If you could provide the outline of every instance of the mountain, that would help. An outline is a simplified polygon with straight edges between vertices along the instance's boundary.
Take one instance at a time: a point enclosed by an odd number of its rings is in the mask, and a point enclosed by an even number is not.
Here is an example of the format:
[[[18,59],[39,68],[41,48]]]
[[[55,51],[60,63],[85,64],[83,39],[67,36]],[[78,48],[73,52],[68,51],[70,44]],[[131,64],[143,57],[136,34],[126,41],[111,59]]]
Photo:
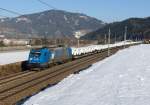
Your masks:
[[[93,31],[94,31],[104,26],[106,24],[101,21],[95,18],[88,16],[84,14],[78,13],[73,13],[60,10],[49,10],[43,12],[25,15],[13,18],[6,18],[0,19],[0,34],[2,34],[6,35],[10,37],[27,37],[32,36],[30,37],[42,36],[47,35],[45,36],[54,37],[73,37],[73,34],[77,31],[83,31],[87,33]]]
[[[108,24],[102,28],[99,29],[93,32],[91,32],[82,37],[82,39],[86,39],[95,40],[101,39],[103,40],[105,36],[106,33],[108,36],[108,31],[110,27],[111,33],[111,38],[114,39],[116,35],[117,40],[123,40],[125,31],[125,27],[127,26],[127,39],[134,38],[132,39],[138,38],[142,38],[142,37],[146,38],[150,38],[150,17],[146,17],[148,18],[130,18],[126,20],[120,22],[116,22]]]

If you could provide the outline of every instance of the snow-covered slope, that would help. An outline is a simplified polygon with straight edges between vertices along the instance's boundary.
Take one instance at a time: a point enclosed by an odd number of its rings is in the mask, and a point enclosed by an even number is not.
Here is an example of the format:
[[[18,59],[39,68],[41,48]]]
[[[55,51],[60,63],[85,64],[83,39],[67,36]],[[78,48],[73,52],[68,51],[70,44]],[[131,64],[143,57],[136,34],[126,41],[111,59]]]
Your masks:
[[[80,73],[75,75],[71,75],[67,78],[62,81],[58,84],[57,85],[47,89],[32,97],[23,104],[26,105],[150,105],[150,46],[148,45],[139,45],[137,46],[131,47],[127,49],[120,51],[114,55],[102,61],[96,63],[86,70],[81,72]]]

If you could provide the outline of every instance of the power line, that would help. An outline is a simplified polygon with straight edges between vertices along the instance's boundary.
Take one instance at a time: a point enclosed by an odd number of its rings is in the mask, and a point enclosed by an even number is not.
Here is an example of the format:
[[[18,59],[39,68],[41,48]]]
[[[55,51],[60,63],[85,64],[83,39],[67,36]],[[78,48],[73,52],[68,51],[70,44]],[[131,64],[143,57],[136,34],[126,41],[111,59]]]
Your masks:
[[[39,2],[42,4],[43,4],[50,8],[56,9],[58,9],[53,6],[41,0],[36,0]]]
[[[124,49],[125,47],[126,40],[127,34],[127,26],[125,26],[125,30],[124,37]]]
[[[16,15],[23,15],[15,11],[9,10],[4,8],[0,8],[0,10],[2,10]]]
[[[108,56],[110,56],[110,39],[111,31],[109,27],[108,38]]]
[[[0,15],[1,18],[10,18],[8,16]]]
[[[3,8],[0,7],[0,10],[2,10],[12,14],[19,15],[23,15],[21,13],[14,11]],[[39,2],[42,4],[43,4],[50,8],[57,9],[57,8],[41,0],[36,0]],[[0,16],[4,17],[8,17],[6,16],[4,16],[0,15]]]

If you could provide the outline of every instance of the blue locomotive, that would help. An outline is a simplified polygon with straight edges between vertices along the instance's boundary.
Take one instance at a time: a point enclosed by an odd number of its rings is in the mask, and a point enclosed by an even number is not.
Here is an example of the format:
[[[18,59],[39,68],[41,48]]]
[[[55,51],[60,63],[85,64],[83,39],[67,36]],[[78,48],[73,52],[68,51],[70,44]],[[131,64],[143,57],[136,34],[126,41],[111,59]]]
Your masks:
[[[72,59],[72,49],[69,47],[64,47],[56,48],[52,50],[46,47],[42,48],[36,49],[31,49],[29,54],[28,61],[28,67],[29,69],[34,68],[38,68],[42,69],[44,68],[48,68],[51,63],[62,63],[64,62]]]

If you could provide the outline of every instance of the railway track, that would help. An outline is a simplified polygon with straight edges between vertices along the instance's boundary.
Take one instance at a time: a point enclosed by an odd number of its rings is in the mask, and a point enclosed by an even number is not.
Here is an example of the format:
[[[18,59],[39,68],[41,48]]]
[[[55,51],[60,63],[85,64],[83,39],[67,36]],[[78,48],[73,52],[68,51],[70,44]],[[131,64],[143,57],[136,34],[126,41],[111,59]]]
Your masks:
[[[75,60],[71,62],[66,63],[61,65],[56,66],[49,69],[37,72],[33,71],[20,73],[9,76],[5,78],[0,78],[0,105],[15,105],[15,103],[22,99],[37,93],[38,92],[42,89],[48,86],[48,85],[52,85],[57,83],[70,74],[78,72],[81,70],[86,68],[93,63],[103,59],[107,57],[107,50],[105,50],[99,53],[96,53],[92,55]],[[112,54],[116,53],[118,50],[124,48],[122,47],[118,47],[116,48],[112,48],[111,51]]]
[[[0,79],[0,87],[1,85],[14,80],[17,79],[19,79],[28,75],[28,76],[33,74],[34,73],[36,72],[34,71],[29,71],[31,72],[27,71],[25,72],[17,73],[13,75]]]

